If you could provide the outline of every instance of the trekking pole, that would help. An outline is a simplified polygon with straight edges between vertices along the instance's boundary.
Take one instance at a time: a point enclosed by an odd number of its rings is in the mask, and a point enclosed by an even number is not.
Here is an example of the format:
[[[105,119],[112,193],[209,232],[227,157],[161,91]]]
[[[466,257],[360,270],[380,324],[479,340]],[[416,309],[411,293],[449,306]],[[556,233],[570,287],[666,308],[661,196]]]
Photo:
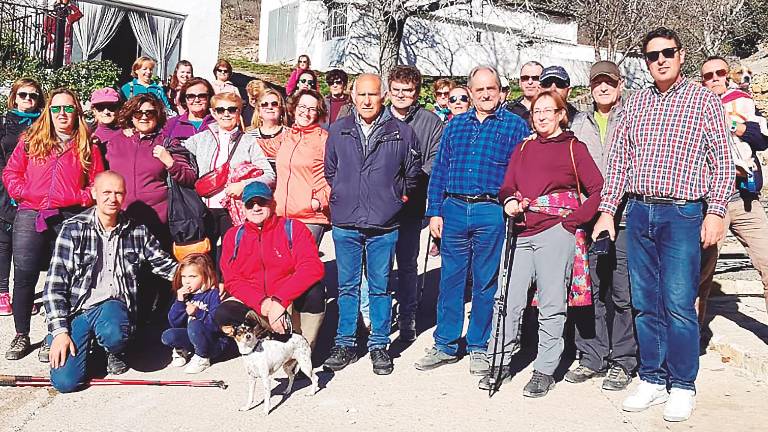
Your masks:
[[[218,380],[191,381],[185,380],[176,381],[170,380],[142,380],[120,379],[91,379],[88,384],[90,386],[114,386],[118,385],[141,386],[173,386],[196,387],[217,387],[223,389],[228,387],[224,381]],[[52,385],[49,377],[35,376],[11,375],[0,375],[0,387],[46,387]]]
[[[502,329],[506,326],[507,301],[511,269],[513,262],[515,247],[516,249],[517,236],[514,230],[514,223],[513,219],[508,219],[506,234],[506,247],[502,277],[503,288],[496,302],[498,309],[491,368],[489,380],[489,399],[496,389],[496,384],[501,380],[504,352],[505,338],[506,334]],[[501,333],[502,358],[497,372],[497,359],[500,333]]]
[[[425,249],[424,270],[421,276],[420,281],[418,294],[417,299],[417,304],[420,304],[422,298],[426,280],[427,268],[429,256],[430,248],[433,238],[430,231],[428,238],[427,245]]]

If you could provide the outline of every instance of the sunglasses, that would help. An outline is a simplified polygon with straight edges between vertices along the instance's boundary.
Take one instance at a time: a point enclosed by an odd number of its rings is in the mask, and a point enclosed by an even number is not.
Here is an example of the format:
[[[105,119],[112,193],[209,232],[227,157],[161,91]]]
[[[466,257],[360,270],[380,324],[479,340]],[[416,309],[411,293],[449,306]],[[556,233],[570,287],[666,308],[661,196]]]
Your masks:
[[[341,80],[335,80],[331,82],[330,81],[330,85],[342,85],[345,83]]]
[[[713,72],[708,72],[703,74],[702,77],[705,81],[709,81],[713,79],[715,75],[716,75],[721,78],[726,76],[728,72],[726,69],[720,69]]]
[[[63,109],[64,113],[71,114],[75,112],[75,107],[72,105],[64,105],[62,106],[52,106],[50,107],[50,111],[52,114],[56,114],[60,113]]]
[[[189,101],[191,101],[197,99],[204,100],[208,98],[209,94],[207,92],[205,93],[201,93],[197,94],[189,93],[185,94],[185,99]]]
[[[238,112],[239,108],[235,106],[230,106],[228,107],[215,107],[214,110],[217,114],[222,115],[226,112],[230,114],[234,114]]]
[[[310,80],[302,78],[298,81],[303,84],[307,84],[311,86],[314,86],[315,82],[314,80]]]
[[[318,109],[315,107],[309,107],[305,105],[298,105],[295,109],[299,112],[307,112],[311,114],[317,113]]]
[[[137,120],[141,119],[145,117],[150,120],[156,118],[157,114],[157,111],[153,109],[149,110],[137,110],[133,112],[132,117]]]
[[[545,88],[545,89],[550,87],[554,84],[558,89],[565,89],[569,87],[568,83],[558,78],[548,78],[546,79],[541,81],[541,87]]]
[[[650,51],[643,54],[648,62],[654,62],[658,61],[660,55],[662,55],[667,59],[673,59],[675,55],[680,49],[679,47],[675,47],[671,48],[668,48],[656,51]]]
[[[459,101],[466,103],[469,101],[469,97],[466,95],[462,95],[460,96],[452,96],[449,98],[449,102],[451,103],[455,103]]]
[[[521,75],[520,78],[520,82],[525,82],[532,81],[537,82],[540,80],[540,76],[538,75]]]
[[[273,101],[271,102],[261,102],[260,105],[261,108],[267,108],[269,107],[276,108],[280,105],[278,101]]]
[[[261,207],[268,207],[271,201],[265,198],[261,197],[256,197],[246,202],[244,205],[247,210],[251,210],[252,209],[256,206]]]
[[[435,94],[440,97],[448,96],[450,92],[450,91],[443,92],[439,91],[435,93]]]
[[[215,70],[219,73],[229,74],[231,72],[227,69],[217,69]]]
[[[116,112],[118,108],[118,104],[105,103],[107,104],[93,104],[92,107],[93,110],[99,112],[107,111]]]
[[[16,96],[22,99],[31,99],[35,100],[39,97],[38,93],[30,92],[23,92],[19,91],[21,92],[17,92]]]

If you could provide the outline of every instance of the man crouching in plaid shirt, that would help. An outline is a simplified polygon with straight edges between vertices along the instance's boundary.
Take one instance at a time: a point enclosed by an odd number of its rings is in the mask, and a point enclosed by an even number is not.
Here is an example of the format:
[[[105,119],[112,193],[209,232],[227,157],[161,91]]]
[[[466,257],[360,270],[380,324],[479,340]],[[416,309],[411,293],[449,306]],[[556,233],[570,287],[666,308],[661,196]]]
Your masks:
[[[161,249],[160,245],[145,226],[127,218],[121,211],[125,190],[125,182],[122,176],[112,171],[105,171],[96,176],[92,190],[96,206],[65,221],[56,242],[43,293],[43,302],[46,309],[49,333],[45,343],[50,346],[51,382],[59,392],[70,392],[80,389],[88,380],[86,374],[89,348],[94,341],[107,352],[107,373],[120,374],[127,371],[124,354],[135,318],[137,286],[137,273],[141,264],[147,262],[152,266],[153,272],[169,280],[173,278],[177,265],[170,255]]]
[[[635,393],[624,399],[624,411],[642,411],[653,405],[665,403],[664,420],[683,421],[689,418],[695,405],[695,381],[699,366],[699,326],[694,306],[699,282],[701,248],[717,244],[724,234],[724,216],[735,179],[734,163],[731,157],[723,107],[717,95],[683,77],[680,70],[686,56],[677,33],[665,27],[647,33],[641,48],[655,85],[630,96],[611,145],[606,180],[599,209],[602,213],[592,232],[596,238],[603,230],[614,236],[613,216],[625,193],[629,198],[626,206],[628,255],[632,303],[637,312],[635,324],[640,356],[639,376],[641,381]]]

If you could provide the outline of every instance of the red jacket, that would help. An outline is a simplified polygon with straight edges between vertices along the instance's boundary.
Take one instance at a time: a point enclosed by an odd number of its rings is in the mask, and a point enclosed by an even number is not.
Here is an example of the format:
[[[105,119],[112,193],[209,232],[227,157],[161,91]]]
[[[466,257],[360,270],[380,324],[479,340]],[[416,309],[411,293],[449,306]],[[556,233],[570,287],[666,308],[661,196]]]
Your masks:
[[[95,175],[104,170],[104,166],[102,154],[97,145],[92,145],[90,170],[83,172],[74,144],[70,149],[59,155],[50,155],[44,159],[39,160],[29,158],[25,143],[21,141],[12,154],[2,175],[3,182],[9,194],[19,205],[19,209],[31,209],[35,210],[54,209],[76,206],[90,207],[93,203],[90,188],[94,181]]]
[[[260,227],[247,221],[236,259],[231,259],[234,252],[236,234],[239,227],[234,227],[228,230],[223,239],[220,265],[226,291],[255,311],[261,314],[261,304],[266,297],[274,297],[285,307],[324,277],[324,267],[319,257],[317,247],[311,234],[304,224],[295,220],[292,223],[293,246],[289,249],[284,217],[272,216]]]

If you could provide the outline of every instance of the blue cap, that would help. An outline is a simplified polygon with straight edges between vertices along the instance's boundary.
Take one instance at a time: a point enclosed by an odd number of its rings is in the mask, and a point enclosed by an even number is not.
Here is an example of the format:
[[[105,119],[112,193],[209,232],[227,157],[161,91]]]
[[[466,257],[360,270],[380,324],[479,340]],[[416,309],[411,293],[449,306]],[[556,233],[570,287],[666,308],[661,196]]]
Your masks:
[[[570,78],[566,70],[561,66],[549,66],[544,69],[540,75],[540,82],[541,82],[549,78],[555,78],[565,82],[567,86],[570,86]]]
[[[245,186],[243,190],[242,197],[241,199],[243,203],[246,203],[252,199],[258,197],[270,200],[274,199],[273,198],[273,194],[271,188],[266,184],[259,181],[254,181]]]

